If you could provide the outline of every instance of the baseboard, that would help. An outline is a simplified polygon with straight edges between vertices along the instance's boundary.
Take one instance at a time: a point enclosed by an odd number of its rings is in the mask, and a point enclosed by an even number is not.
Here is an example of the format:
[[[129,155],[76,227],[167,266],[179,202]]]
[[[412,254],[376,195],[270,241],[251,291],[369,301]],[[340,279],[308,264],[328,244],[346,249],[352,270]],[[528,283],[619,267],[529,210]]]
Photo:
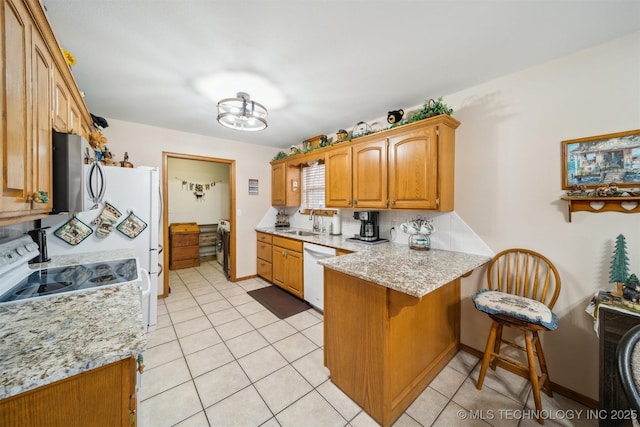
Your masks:
[[[552,391],[586,406],[592,409],[598,409],[598,401],[576,392],[575,391],[558,384],[552,381],[551,383]],[[478,350],[465,344],[460,344],[460,349],[481,359],[483,358],[484,352]],[[512,370],[507,365],[503,368],[524,378],[526,377]]]

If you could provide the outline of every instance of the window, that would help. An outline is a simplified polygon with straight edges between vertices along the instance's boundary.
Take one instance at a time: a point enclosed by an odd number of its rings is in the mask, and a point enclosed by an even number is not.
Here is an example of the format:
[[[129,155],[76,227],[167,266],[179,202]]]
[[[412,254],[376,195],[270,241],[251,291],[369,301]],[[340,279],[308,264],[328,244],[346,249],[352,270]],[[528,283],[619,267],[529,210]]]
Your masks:
[[[318,164],[302,168],[302,209],[317,209],[325,207],[325,164]]]

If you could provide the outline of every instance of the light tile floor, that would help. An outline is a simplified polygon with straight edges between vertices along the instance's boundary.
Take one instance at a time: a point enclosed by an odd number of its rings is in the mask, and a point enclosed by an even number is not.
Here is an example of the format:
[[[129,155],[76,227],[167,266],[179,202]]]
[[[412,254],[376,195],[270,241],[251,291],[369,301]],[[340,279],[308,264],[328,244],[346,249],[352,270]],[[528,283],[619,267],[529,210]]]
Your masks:
[[[195,268],[170,271],[171,295],[158,303],[158,329],[147,336],[147,349],[144,354],[146,368],[141,381],[138,422],[140,427],[186,426],[293,426],[377,426],[375,422],[329,380],[329,372],[323,365],[323,322],[321,312],[311,309],[281,321],[248,295],[246,291],[270,285],[261,279],[251,279],[234,283],[227,281],[218,264],[214,260]],[[460,351],[396,422],[393,426],[534,426],[538,423],[532,419],[534,405],[528,381],[499,368],[487,374],[483,390],[478,391],[475,386],[479,369],[478,357]],[[543,394],[547,426],[567,425],[596,426],[598,421],[589,416],[587,408],[556,393],[552,399]]]

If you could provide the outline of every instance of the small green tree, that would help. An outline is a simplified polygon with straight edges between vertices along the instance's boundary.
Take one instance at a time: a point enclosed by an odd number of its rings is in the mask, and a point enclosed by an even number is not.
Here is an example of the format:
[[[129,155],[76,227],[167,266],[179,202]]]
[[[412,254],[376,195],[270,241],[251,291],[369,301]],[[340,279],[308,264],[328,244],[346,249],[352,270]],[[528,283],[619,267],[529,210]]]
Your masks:
[[[628,259],[626,247],[626,241],[624,236],[621,234],[617,236],[613,257],[611,262],[610,279],[610,283],[626,283],[628,276]]]
[[[635,290],[639,290],[637,289],[640,288],[640,281],[636,275],[635,274],[631,274],[625,283],[625,287],[628,288]]]

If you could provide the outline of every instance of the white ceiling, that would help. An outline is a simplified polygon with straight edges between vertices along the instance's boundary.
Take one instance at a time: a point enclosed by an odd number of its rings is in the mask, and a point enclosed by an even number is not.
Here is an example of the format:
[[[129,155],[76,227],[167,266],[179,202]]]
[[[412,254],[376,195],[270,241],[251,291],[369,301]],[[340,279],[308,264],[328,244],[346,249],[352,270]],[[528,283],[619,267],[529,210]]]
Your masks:
[[[323,132],[331,136],[340,128],[351,129],[356,122],[384,116],[389,110],[412,107],[429,98],[436,98],[640,30],[640,0],[473,0],[465,1],[397,0],[219,0],[42,0],[59,42],[77,58],[73,72],[91,112],[99,116],[282,148]],[[216,102],[195,91],[196,79],[216,72],[253,72],[269,80],[284,93],[287,105],[274,110],[254,92],[249,95],[269,108],[269,128],[257,133],[232,131],[216,123]],[[227,97],[248,89],[229,85]]]

